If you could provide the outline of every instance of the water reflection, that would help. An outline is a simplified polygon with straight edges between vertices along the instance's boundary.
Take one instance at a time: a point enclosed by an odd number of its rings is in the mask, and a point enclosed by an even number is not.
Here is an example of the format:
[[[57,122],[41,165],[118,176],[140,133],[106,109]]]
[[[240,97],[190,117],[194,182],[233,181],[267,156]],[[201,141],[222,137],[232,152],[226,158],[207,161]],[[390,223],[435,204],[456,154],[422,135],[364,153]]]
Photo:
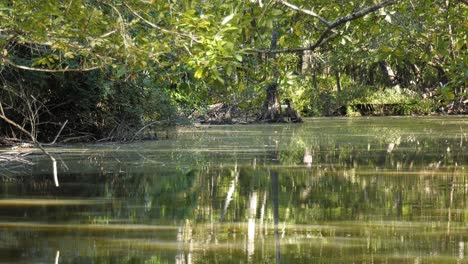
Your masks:
[[[255,249],[255,243],[256,223],[257,201],[258,196],[257,192],[253,192],[250,196],[249,201],[249,205],[248,232],[248,243],[247,248],[248,262],[252,262],[252,257],[254,253]]]
[[[281,258],[280,247],[280,240],[278,228],[279,222],[279,207],[278,186],[278,172],[275,170],[271,170],[270,173],[272,189],[273,210],[274,226],[275,245],[275,249],[276,263],[280,263]]]
[[[32,171],[27,169],[0,173],[17,180],[0,184],[0,263],[44,262],[79,263],[376,263],[421,263],[432,262],[465,263],[468,234],[467,218],[468,156],[466,151],[468,122],[462,118],[442,119],[427,118],[423,119],[327,119],[313,120],[301,125],[233,126],[181,130],[176,139],[127,145],[90,147],[84,153],[82,148],[57,149],[61,162],[57,162],[61,183],[56,189],[50,175],[50,161],[34,155]]]

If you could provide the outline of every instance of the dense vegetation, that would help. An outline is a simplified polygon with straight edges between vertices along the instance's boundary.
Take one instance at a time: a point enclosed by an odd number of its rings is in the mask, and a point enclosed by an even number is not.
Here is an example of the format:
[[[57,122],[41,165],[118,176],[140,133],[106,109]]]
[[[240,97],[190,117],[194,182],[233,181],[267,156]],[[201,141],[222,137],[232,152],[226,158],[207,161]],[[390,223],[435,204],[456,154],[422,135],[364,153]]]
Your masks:
[[[0,6],[0,136],[12,138],[38,137],[42,140],[53,140],[61,128],[63,139],[130,139],[143,128],[154,124],[173,123],[180,117],[192,117],[205,114],[209,105],[222,102],[225,122],[240,111],[260,120],[277,121],[292,113],[292,109],[280,110],[285,98],[304,116],[330,115],[462,113],[467,112],[467,2],[463,0],[412,1],[408,0],[322,1],[245,0],[241,1],[187,0],[178,1],[106,0],[2,0]]]

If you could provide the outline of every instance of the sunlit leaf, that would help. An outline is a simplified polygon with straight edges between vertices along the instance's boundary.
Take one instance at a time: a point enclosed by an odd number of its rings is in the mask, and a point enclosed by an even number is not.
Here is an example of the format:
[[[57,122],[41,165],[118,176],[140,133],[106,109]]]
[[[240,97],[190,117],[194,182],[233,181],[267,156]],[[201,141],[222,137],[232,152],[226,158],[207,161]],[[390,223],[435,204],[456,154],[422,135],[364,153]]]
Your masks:
[[[198,79],[201,79],[203,76],[203,70],[202,68],[198,68],[195,72],[194,77]]]

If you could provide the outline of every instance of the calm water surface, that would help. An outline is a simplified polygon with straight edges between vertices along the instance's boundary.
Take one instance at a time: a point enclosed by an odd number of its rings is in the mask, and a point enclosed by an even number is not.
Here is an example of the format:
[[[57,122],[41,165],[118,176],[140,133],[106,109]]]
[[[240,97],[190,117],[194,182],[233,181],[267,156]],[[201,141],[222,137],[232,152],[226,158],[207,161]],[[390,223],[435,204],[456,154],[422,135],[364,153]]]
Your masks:
[[[39,154],[27,156],[35,165],[18,165],[0,166],[0,263],[468,263],[468,117],[429,117],[414,118],[311,119],[302,124],[244,125],[182,128],[159,135],[170,139],[115,145],[73,145],[51,149],[58,161],[60,187],[56,188],[53,183],[51,161]]]

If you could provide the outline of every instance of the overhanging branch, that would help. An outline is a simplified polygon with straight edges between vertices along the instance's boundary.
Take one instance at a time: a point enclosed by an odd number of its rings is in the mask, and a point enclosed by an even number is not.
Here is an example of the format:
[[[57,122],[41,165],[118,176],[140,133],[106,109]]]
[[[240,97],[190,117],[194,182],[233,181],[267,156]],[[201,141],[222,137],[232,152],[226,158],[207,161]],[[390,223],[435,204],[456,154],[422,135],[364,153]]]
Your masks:
[[[301,9],[293,5],[281,0],[276,0],[276,2],[283,4],[299,12],[318,18],[322,22],[328,26],[322,33],[315,43],[307,47],[303,47],[286,49],[264,50],[258,50],[254,49],[250,50],[247,50],[247,52],[267,53],[267,54],[274,53],[289,53],[305,51],[312,51],[316,49],[325,43],[337,36],[337,33],[332,30],[350,21],[358,19],[368,14],[376,11],[384,7],[395,4],[399,0],[388,0],[362,9],[356,12],[351,13],[345,16],[338,18],[332,22],[329,22],[325,19],[319,16],[310,10]],[[334,33],[330,35],[331,31]]]
[[[338,18],[334,21],[331,23],[330,28],[334,28],[339,26],[349,21],[351,21],[362,17],[368,14],[378,10],[386,6],[388,6],[396,3],[399,0],[388,0],[372,6],[363,9],[359,11],[355,12],[343,17]]]
[[[275,0],[276,2],[284,5],[298,12],[303,13],[316,18],[326,25],[328,28],[331,24],[331,22],[330,22],[316,13],[314,11],[300,8],[288,2],[281,0]]]
[[[196,43],[201,43],[198,39],[193,36],[189,34],[185,34],[181,32],[172,31],[161,27],[151,22],[143,17],[131,8],[128,4],[124,3],[125,6],[129,9],[131,13],[137,17],[146,24],[151,27],[159,30],[160,32],[173,35],[179,36],[183,36],[190,39],[192,41]]]
[[[88,68],[75,68],[55,69],[50,69],[38,68],[30,67],[22,65],[19,65],[13,62],[9,59],[5,57],[2,58],[2,59],[4,63],[11,66],[16,68],[30,71],[43,72],[55,73],[74,72],[83,72],[96,70],[101,68],[101,66],[97,66]]]

